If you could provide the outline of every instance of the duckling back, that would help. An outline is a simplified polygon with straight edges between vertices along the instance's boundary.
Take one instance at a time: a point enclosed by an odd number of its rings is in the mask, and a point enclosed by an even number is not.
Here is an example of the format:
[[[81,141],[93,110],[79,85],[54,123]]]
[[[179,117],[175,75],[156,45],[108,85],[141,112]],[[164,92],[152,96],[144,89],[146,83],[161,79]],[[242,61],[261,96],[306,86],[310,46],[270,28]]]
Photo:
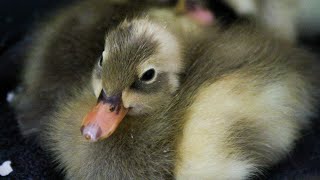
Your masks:
[[[229,31],[210,33],[199,39],[191,46],[185,46],[185,57],[188,65],[181,80],[181,84],[170,105],[151,115],[135,117],[127,117],[114,134],[106,140],[95,143],[87,143],[81,135],[77,126],[85,115],[95,103],[95,98],[90,91],[78,91],[77,95],[70,97],[70,101],[64,101],[65,105],[52,115],[45,131],[45,143],[54,154],[63,169],[65,169],[69,178],[103,178],[164,179],[172,178],[183,179],[244,179],[260,175],[264,169],[278,162],[293,148],[301,130],[308,126],[310,118],[315,115],[315,107],[318,96],[318,67],[316,62],[311,55],[286,43],[261,34],[261,30],[251,26],[241,25],[232,27]]]
[[[300,130],[305,129],[316,112],[316,104],[319,94],[319,65],[311,55],[286,43],[265,34],[258,28],[246,25],[239,25],[231,28],[225,32],[219,33],[209,38],[212,42],[205,44],[206,48],[200,49],[197,58],[191,56],[195,60],[186,73],[185,79],[181,86],[178,103],[172,106],[178,113],[173,117],[182,117],[181,135],[177,141],[177,157],[175,167],[175,174],[178,179],[244,179],[255,176],[262,172],[264,168],[274,164],[280,160],[294,147],[294,143],[299,137]],[[185,108],[181,114],[181,107]]]

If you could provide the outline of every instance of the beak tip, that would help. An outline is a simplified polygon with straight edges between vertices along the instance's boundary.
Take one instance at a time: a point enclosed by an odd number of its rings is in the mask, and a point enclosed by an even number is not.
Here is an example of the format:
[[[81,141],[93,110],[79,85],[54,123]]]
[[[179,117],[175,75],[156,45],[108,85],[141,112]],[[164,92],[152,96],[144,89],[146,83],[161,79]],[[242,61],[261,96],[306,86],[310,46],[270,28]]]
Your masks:
[[[98,141],[99,138],[97,138],[94,136],[88,133],[84,134],[83,133],[83,137],[86,138],[84,139],[90,142],[94,142]]]
[[[91,142],[95,142],[99,140],[101,137],[101,130],[100,128],[95,126],[90,125],[85,127],[83,125],[81,128],[81,133],[84,137],[87,140]]]
[[[90,141],[91,140],[91,136],[89,134],[85,134],[84,136],[86,140]]]

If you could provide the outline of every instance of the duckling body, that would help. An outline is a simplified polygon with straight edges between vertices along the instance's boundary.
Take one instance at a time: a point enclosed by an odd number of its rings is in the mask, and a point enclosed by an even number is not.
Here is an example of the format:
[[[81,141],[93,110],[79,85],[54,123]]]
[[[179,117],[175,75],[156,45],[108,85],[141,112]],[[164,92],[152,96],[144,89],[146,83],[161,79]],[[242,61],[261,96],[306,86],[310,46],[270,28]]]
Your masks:
[[[22,115],[31,119],[38,117],[41,123],[37,122],[42,144],[50,150],[69,179],[244,179],[255,175],[267,167],[277,162],[292,149],[294,142],[299,136],[299,131],[308,124],[308,119],[315,114],[315,100],[317,96],[318,74],[316,62],[306,53],[283,42],[262,34],[260,30],[250,26],[241,25],[233,27],[224,32],[209,28],[195,36],[195,31],[185,32],[182,25],[190,25],[187,21],[170,21],[164,27],[162,21],[154,17],[167,17],[167,10],[163,15],[158,11],[148,17],[137,17],[123,22],[124,16],[111,22],[102,18],[109,18],[102,13],[106,7],[101,8],[102,17],[87,26],[74,26],[69,18],[53,23],[59,29],[53,32],[45,32],[42,38],[54,34],[33,57],[37,57],[38,63],[29,66],[26,73],[26,92],[17,107],[21,109]],[[108,138],[90,144],[80,133],[80,125],[86,115],[96,105],[100,90],[109,96],[121,92],[124,104],[131,111]],[[149,49],[148,42],[132,44],[131,37],[140,40],[144,35],[161,45],[153,52],[154,56],[146,57],[144,52],[141,60],[135,51]],[[138,101],[149,102],[148,99],[159,99],[150,104],[152,111],[140,113],[139,106],[132,105],[134,97]],[[154,81],[143,82],[143,74],[151,68],[157,73]],[[167,52],[179,52],[173,59],[168,56],[159,56],[165,47],[172,47]],[[105,47],[100,38],[104,39],[104,31],[121,23],[118,27],[108,33]],[[157,32],[164,31],[177,38],[162,38]],[[102,21],[111,23],[97,29]],[[127,36],[124,32],[135,30],[132,36]],[[161,82],[165,82],[164,86],[150,86]],[[116,54],[127,47],[129,52]],[[101,61],[96,59],[102,51],[103,56]],[[23,104],[30,104],[30,109],[24,109]],[[136,83],[144,88],[137,90]],[[127,78],[118,76],[127,73]],[[114,68],[119,65],[125,68]],[[69,37],[64,35],[70,31]],[[178,44],[173,47],[171,42]],[[111,12],[117,12],[113,7]],[[183,23],[177,26],[176,22]]]
[[[225,32],[209,33],[205,39],[199,39],[194,47],[186,47],[183,58],[192,63],[186,69],[179,88],[168,105],[150,115],[142,116],[127,116],[113,135],[107,139],[92,143],[88,143],[80,134],[77,125],[96,102],[96,98],[90,90],[77,93],[52,116],[47,128],[46,143],[55,154],[62,167],[66,170],[68,178],[137,179],[165,179],[169,178],[186,179],[245,179],[259,174],[263,169],[279,161],[292,149],[294,142],[299,136],[299,132],[309,123],[309,118],[315,114],[315,99],[317,95],[317,67],[311,57],[306,53],[280,41],[261,35],[259,31],[251,27],[237,26]]]
[[[241,27],[234,27],[227,31],[212,37],[212,43],[207,44],[209,48],[203,51],[196,61],[188,69],[185,81],[181,86],[182,99],[175,107],[180,108],[184,104],[188,104],[182,114],[177,113],[184,123],[181,134],[177,141],[175,173],[177,179],[246,179],[263,172],[263,168],[271,166],[283,158],[292,148],[299,135],[300,130],[308,126],[310,117],[315,115],[315,102],[318,96],[318,65],[309,55],[282,42],[266,36],[251,28]],[[239,32],[241,36],[236,35]]]
[[[154,5],[150,2],[143,4],[143,2],[111,1],[106,0],[102,1],[97,0],[93,2],[81,2],[72,5],[74,6],[61,10],[60,15],[50,19],[49,23],[43,23],[37,32],[33,35],[34,42],[30,48],[24,71],[22,78],[22,85],[23,89],[18,95],[14,103],[19,124],[21,130],[24,135],[30,135],[39,133],[40,122],[45,121],[47,113],[51,112],[55,107],[57,102],[65,97],[73,87],[78,87],[91,81],[91,74],[104,48],[104,38],[107,32],[114,28],[126,18],[130,19],[134,16],[154,16],[155,18],[163,16],[161,10],[156,9],[146,12]]]

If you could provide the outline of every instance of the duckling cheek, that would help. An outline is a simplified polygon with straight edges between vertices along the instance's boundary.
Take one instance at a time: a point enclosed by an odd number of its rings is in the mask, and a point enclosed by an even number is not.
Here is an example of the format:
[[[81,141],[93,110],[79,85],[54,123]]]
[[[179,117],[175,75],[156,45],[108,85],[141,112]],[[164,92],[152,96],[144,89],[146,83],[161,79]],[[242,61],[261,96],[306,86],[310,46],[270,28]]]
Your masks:
[[[102,80],[97,78],[94,74],[92,77],[92,85],[94,92],[95,96],[98,97],[99,97],[100,94],[102,89]]]
[[[122,101],[125,108],[130,108],[134,107],[137,102],[139,102],[139,100],[138,95],[130,90],[126,89],[122,92]]]

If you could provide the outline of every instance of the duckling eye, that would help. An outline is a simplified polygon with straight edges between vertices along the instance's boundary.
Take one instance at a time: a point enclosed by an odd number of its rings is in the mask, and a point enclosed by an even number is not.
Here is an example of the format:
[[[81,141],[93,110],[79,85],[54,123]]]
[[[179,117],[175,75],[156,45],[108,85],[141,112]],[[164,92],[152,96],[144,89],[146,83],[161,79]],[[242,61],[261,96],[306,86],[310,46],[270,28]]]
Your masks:
[[[103,57],[102,54],[99,58],[98,64],[101,68],[102,67],[103,59]]]
[[[150,69],[143,73],[143,74],[140,79],[140,80],[145,82],[150,81],[153,79],[154,79],[155,75],[155,71],[152,67],[152,69]]]

